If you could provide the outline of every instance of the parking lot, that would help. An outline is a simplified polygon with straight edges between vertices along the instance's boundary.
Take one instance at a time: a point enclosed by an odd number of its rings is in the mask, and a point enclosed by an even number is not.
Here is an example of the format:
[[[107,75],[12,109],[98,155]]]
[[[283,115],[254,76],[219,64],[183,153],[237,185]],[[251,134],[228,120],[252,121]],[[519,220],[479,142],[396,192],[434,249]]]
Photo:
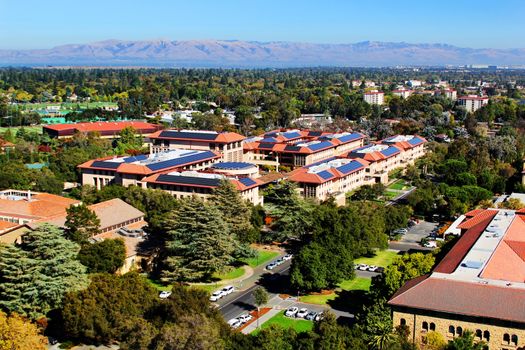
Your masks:
[[[426,221],[420,221],[420,223],[408,228],[408,232],[404,235],[402,235],[400,241],[394,241],[389,244],[389,248],[402,251],[407,251],[413,249],[417,249],[426,250],[429,248],[425,248],[420,245],[421,239],[428,237],[431,232],[440,224]]]

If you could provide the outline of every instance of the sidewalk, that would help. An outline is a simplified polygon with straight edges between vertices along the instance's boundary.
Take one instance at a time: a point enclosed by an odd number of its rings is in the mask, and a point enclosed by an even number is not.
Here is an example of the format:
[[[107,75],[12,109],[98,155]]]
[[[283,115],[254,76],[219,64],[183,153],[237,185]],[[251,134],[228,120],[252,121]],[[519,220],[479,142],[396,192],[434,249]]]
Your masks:
[[[261,326],[267,321],[277,314],[283,310],[272,308],[270,311],[265,314],[261,316],[259,320],[255,320],[247,326],[241,331],[244,334],[249,334],[257,329],[257,325],[258,323],[260,327]]]

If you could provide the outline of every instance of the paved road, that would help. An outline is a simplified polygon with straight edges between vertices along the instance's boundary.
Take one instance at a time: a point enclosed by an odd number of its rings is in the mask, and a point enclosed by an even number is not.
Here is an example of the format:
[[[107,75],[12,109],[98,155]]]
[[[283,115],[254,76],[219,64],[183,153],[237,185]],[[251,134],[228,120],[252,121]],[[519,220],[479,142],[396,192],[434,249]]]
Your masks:
[[[420,223],[409,228],[408,233],[402,236],[401,241],[390,242],[389,247],[391,249],[402,251],[417,250],[433,250],[430,248],[421,247],[420,243],[421,239],[427,237],[439,224],[426,221],[421,221]]]

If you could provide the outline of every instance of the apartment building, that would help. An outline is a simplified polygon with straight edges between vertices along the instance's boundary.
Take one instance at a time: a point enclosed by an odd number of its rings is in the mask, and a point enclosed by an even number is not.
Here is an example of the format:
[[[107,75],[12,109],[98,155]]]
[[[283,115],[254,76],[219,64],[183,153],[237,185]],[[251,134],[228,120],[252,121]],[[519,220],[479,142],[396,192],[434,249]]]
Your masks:
[[[72,137],[76,133],[86,134],[91,133],[97,133],[103,138],[118,138],[120,133],[124,128],[131,127],[139,134],[146,136],[159,130],[161,127],[160,125],[137,121],[111,121],[106,122],[87,122],[81,123],[61,124],[47,125],[43,126],[43,132],[53,138],[58,138],[60,139]]]
[[[300,194],[306,198],[314,198],[319,201],[323,201],[333,197],[338,205],[345,205],[346,193],[351,191],[367,183],[366,178],[366,169],[369,164],[366,160],[359,159],[333,158],[308,166],[293,171],[287,179],[298,184]]]
[[[379,144],[370,144],[352,151],[347,156],[348,158],[355,159],[361,159],[369,163],[365,171],[366,175],[366,182],[375,183],[380,183],[387,184],[389,179],[388,174],[394,170],[403,167],[402,157],[402,150],[393,145]]]
[[[465,214],[463,222],[458,225],[462,236],[431,273],[409,281],[395,293],[388,303],[392,307],[394,326],[403,325],[407,326],[410,333],[410,339],[417,343],[423,343],[430,332],[437,332],[444,336],[447,341],[461,335],[468,330],[473,333],[476,341],[484,341],[490,350],[522,349],[525,345],[525,236],[525,210],[482,209]]]
[[[125,187],[133,185],[145,187],[144,178],[154,174],[176,170],[200,170],[208,168],[214,163],[222,158],[222,154],[207,150],[191,150],[173,149],[175,150],[165,151],[148,155],[143,155],[123,157],[109,157],[87,161],[77,167],[81,169],[82,184],[94,186],[95,188],[100,189],[109,184],[117,184]]]
[[[425,145],[427,142],[427,140],[420,136],[416,135],[397,135],[385,139],[379,142],[380,143],[386,145],[392,145],[401,150],[401,163],[410,165],[414,164],[417,159],[423,157],[425,154]]]
[[[412,95],[413,94],[413,90],[405,89],[396,89],[398,90],[393,90],[392,93],[395,96],[401,97],[401,98],[405,99]]]
[[[223,173],[219,173],[196,171],[174,171],[166,173],[156,174],[148,177],[143,180],[148,188],[163,190],[178,198],[182,198],[195,196],[202,199],[206,199],[213,194],[213,192],[224,180],[231,181],[239,192],[242,198],[250,202],[255,205],[263,204],[263,197],[259,195],[259,186],[263,183],[257,179],[246,177],[228,175]]]
[[[456,101],[457,99],[457,91],[453,89],[449,88],[443,88],[445,89],[437,90],[435,91],[435,95],[441,95],[453,101]]]
[[[468,112],[472,113],[476,111],[485,105],[488,104],[489,98],[486,96],[469,95],[465,96],[462,96],[458,98],[458,102],[460,106],[463,106],[466,110]]]
[[[210,131],[188,130],[161,130],[149,136],[150,142],[149,144],[151,153],[156,153],[168,150],[187,150],[210,151],[220,153],[223,161],[232,162],[243,162],[243,147],[242,142],[246,137],[233,132],[220,132]]]
[[[380,91],[376,90],[372,90],[364,93],[364,101],[372,105],[383,105],[384,103],[384,93]]]

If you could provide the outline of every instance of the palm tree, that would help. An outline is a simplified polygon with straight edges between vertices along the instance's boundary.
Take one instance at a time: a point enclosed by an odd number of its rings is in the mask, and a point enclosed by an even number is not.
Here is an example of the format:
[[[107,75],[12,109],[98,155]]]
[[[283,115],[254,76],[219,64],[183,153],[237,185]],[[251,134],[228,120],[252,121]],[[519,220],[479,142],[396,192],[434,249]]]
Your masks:
[[[386,324],[380,329],[378,334],[374,335],[369,343],[370,348],[374,350],[385,350],[389,348],[398,341],[398,337],[393,331],[389,324]]]

